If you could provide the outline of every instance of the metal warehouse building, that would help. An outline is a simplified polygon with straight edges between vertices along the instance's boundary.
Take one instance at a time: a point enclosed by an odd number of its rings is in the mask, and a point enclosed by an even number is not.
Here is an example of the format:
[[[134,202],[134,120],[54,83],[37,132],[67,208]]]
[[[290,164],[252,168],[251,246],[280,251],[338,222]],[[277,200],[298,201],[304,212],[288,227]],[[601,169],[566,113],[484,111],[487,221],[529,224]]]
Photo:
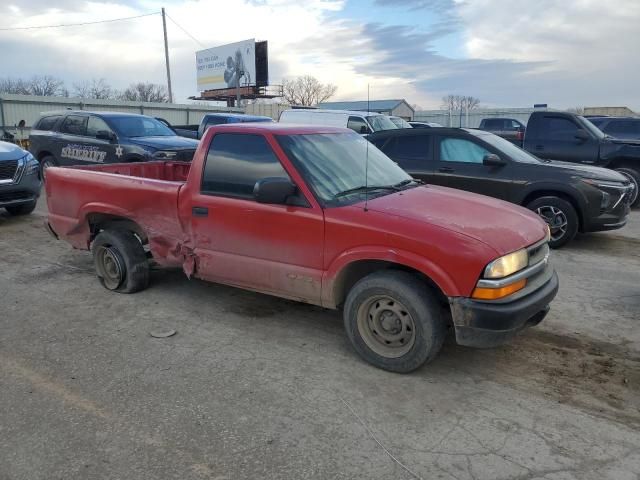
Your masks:
[[[368,111],[397,116],[407,120],[412,120],[414,115],[414,109],[403,99],[396,99],[392,100],[355,101],[335,102],[326,102],[318,104],[318,108],[337,110]]]

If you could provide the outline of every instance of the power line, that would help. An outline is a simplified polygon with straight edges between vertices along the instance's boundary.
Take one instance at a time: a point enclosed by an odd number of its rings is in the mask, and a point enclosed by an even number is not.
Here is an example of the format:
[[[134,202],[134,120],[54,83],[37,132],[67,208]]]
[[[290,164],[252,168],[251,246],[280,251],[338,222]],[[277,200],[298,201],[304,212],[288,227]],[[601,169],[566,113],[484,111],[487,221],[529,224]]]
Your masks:
[[[63,24],[53,25],[39,26],[17,27],[4,27],[0,28],[0,31],[29,30],[38,29],[55,28],[76,26],[91,25],[95,24],[116,22],[119,21],[135,19],[160,14],[160,12],[154,12],[135,16],[106,20],[96,21],[71,24]]]
[[[178,27],[187,35],[193,40],[200,45],[200,46],[205,47],[205,46],[185,29],[180,25],[171,17],[165,12],[167,18],[168,18]]]

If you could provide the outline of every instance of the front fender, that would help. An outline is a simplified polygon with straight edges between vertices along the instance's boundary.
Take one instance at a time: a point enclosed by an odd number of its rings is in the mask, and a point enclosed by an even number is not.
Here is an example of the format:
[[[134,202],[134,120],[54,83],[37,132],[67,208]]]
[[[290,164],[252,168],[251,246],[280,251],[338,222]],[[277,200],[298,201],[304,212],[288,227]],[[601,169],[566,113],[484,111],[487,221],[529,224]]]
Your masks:
[[[382,246],[370,245],[372,246],[362,246],[347,250],[335,258],[323,275],[322,284],[322,305],[332,308],[337,305],[336,292],[336,283],[340,278],[341,273],[352,263],[365,260],[378,261],[384,261],[408,267],[418,271],[430,278],[446,296],[460,296],[462,290],[444,268],[432,260],[408,251]]]

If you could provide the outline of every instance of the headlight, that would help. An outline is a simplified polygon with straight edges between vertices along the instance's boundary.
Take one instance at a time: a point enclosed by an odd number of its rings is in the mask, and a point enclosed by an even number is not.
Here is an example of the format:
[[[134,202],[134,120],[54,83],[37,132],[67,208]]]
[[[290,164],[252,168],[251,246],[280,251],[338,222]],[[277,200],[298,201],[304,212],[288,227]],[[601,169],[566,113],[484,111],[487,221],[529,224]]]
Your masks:
[[[177,156],[177,152],[173,151],[157,151],[151,155],[154,159],[163,160],[169,160],[174,158]]]
[[[489,279],[497,279],[506,277],[523,269],[528,265],[528,253],[526,249],[522,249],[492,261],[484,270],[484,278]]]
[[[33,175],[38,173],[40,169],[40,165],[38,161],[29,153],[24,157],[25,165],[25,175]]]

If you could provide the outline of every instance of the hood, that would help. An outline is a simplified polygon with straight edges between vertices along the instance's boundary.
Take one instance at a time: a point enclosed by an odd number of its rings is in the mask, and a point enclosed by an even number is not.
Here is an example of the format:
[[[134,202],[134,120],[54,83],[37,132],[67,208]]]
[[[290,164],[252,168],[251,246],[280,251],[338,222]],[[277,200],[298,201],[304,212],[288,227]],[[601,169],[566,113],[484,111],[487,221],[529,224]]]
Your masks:
[[[155,136],[153,137],[134,137],[136,138],[129,137],[130,143],[159,150],[175,150],[190,149],[195,150],[197,147],[199,142],[193,139],[177,136]]]
[[[0,161],[11,160],[17,160],[23,158],[28,153],[18,146],[7,142],[0,141]]]
[[[535,214],[522,207],[489,197],[445,187],[427,185],[376,198],[368,201],[368,209],[381,213],[398,216],[414,222],[424,222],[471,237],[492,247],[500,256],[530,245],[544,238],[547,230],[546,224]]]
[[[615,171],[607,168],[577,164],[568,162],[551,160],[540,164],[546,167],[562,169],[567,173],[578,177],[583,178],[606,181],[625,182],[627,181],[626,177]]]

